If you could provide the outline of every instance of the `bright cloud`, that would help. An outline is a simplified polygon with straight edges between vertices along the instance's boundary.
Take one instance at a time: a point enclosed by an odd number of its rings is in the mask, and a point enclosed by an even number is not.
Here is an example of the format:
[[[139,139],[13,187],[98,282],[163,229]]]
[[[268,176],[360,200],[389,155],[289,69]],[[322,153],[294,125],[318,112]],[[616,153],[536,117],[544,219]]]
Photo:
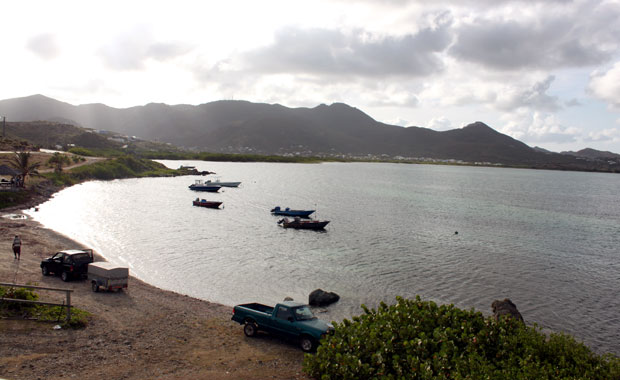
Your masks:
[[[614,66],[607,71],[601,73],[599,72],[594,72],[591,77],[589,88],[595,96],[607,102],[614,107],[620,108],[620,62],[616,62]]]

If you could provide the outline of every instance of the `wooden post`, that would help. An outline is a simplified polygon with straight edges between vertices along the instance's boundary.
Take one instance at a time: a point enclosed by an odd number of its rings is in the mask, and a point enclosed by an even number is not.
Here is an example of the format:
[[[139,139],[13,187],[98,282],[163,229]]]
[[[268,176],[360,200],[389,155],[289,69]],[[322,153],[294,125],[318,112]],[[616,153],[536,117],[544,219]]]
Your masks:
[[[67,318],[66,323],[68,324],[70,323],[71,315],[71,296],[70,298],[71,291],[66,291],[67,307]]]

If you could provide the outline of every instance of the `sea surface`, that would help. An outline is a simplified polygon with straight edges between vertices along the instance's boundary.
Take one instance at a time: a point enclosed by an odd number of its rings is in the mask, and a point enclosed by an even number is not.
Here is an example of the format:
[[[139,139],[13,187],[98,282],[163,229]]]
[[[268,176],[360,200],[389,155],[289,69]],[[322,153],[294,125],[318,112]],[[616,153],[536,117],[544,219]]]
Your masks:
[[[326,308],[314,310],[320,318],[338,321],[362,313],[360,303],[375,308],[380,301],[394,302],[396,296],[415,297],[477,310],[491,315],[491,303],[497,299],[511,298],[528,323],[536,323],[545,330],[569,333],[598,351],[620,353],[620,175],[609,174],[494,168],[370,163],[283,164],[184,161],[160,161],[173,168],[186,165],[217,172],[223,181],[242,181],[240,188],[223,188],[220,193],[198,193],[187,189],[195,180],[214,177],[189,176],[88,182],[65,189],[27,215],[95,250],[112,262],[128,266],[133,275],[158,287],[227,305],[251,302],[274,304],[289,296],[306,303],[310,292],[318,288],[338,293],[342,300]],[[315,217],[331,221],[324,232],[281,229],[269,210],[275,206],[317,210]],[[192,207],[192,200],[197,197],[225,202],[222,210]]]

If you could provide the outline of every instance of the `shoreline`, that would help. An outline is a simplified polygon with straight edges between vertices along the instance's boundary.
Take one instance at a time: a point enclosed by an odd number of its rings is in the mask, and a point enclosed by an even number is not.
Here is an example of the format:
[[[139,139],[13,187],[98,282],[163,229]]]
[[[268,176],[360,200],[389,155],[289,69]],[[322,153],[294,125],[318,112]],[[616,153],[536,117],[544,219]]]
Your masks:
[[[85,280],[76,280],[65,283],[57,276],[43,277],[39,266],[41,259],[48,257],[58,250],[82,247],[79,243],[66,236],[45,227],[33,219],[12,219],[1,217],[0,222],[0,244],[5,255],[0,255],[0,282],[28,284],[50,287],[72,289],[72,305],[91,314],[87,328],[73,330],[53,330],[53,324],[35,321],[0,319],[0,323],[4,344],[0,345],[0,376],[12,379],[62,378],[78,376],[82,379],[100,379],[102,375],[114,378],[135,379],[153,378],[164,379],[192,378],[197,379],[230,379],[234,378],[255,379],[310,379],[302,373],[303,352],[292,342],[283,341],[265,334],[253,339],[245,337],[240,325],[230,320],[231,307],[161,289],[130,276],[128,290],[117,293],[93,293]],[[25,209],[34,207],[50,198],[42,196],[35,202],[2,210],[2,214],[22,214]],[[19,235],[23,243],[21,260],[14,260],[11,245],[14,235]],[[42,290],[40,300],[49,300],[59,297]],[[96,254],[96,261],[104,260],[101,255]]]

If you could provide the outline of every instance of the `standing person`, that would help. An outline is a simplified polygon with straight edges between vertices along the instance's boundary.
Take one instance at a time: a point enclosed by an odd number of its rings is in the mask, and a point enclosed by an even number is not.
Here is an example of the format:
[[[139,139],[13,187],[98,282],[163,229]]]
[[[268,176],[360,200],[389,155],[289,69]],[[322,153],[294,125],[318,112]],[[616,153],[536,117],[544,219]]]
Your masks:
[[[21,248],[21,240],[18,235],[15,235],[15,237],[12,245],[15,258],[16,259],[20,260]]]

